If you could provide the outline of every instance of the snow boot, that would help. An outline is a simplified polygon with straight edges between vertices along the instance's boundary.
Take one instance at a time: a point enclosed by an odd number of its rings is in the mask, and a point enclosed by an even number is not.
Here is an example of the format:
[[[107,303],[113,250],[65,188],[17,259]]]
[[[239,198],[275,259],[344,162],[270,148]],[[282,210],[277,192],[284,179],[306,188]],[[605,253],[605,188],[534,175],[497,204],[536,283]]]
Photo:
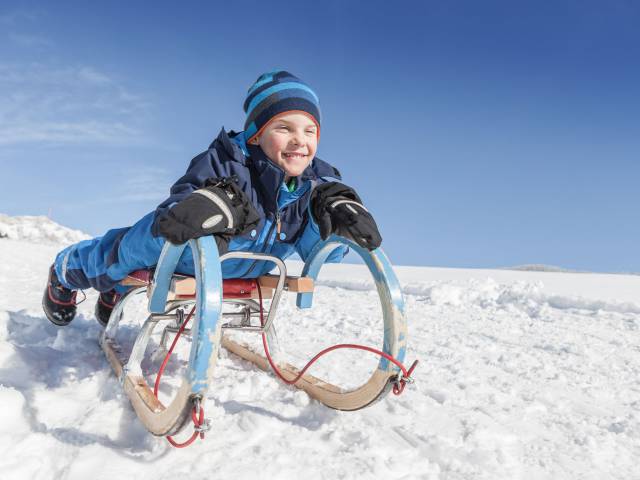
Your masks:
[[[96,318],[100,324],[104,327],[108,324],[111,313],[114,307],[120,298],[120,295],[113,289],[106,292],[101,292],[95,306],[95,314]]]
[[[47,286],[44,292],[42,304],[45,315],[51,322],[58,326],[66,326],[72,321],[76,314],[77,309],[76,298],[77,292],[64,287],[60,282],[57,276],[53,264],[50,269]]]

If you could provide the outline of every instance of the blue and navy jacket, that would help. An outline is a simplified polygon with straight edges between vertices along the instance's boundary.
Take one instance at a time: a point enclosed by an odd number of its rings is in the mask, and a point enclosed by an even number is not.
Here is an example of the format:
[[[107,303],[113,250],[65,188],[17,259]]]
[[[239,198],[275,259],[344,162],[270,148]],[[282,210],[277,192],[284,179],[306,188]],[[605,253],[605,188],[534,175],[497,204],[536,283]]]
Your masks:
[[[308,208],[311,191],[317,184],[341,179],[339,170],[316,157],[300,176],[295,178],[295,190],[290,192],[284,182],[285,172],[265,155],[261,148],[246,144],[243,132],[227,132],[223,129],[206,151],[193,158],[185,174],[171,188],[169,197],[157,207],[151,231],[154,236],[158,236],[158,219],[164,212],[196,190],[203,187],[207,179],[227,177],[234,175],[238,177],[240,186],[260,215],[260,222],[254,230],[243,235],[232,238],[229,247],[229,251],[246,251],[267,253],[284,259],[296,252],[304,261],[311,251],[321,240],[318,228],[311,216]],[[223,277],[230,278],[254,277],[267,273],[275,266],[271,262],[231,259],[223,263]],[[339,248],[328,258],[329,262],[339,262],[347,252],[346,248]],[[281,228],[279,234],[277,227],[278,222]]]

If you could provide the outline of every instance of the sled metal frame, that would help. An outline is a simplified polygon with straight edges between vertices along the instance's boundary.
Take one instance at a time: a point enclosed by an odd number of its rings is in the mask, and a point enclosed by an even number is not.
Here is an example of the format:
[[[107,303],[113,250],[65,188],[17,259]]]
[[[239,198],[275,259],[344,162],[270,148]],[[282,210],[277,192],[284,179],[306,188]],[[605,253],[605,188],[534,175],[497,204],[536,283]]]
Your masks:
[[[210,236],[188,242],[192,251],[196,276],[196,290],[194,299],[167,300],[172,277],[179,259],[187,244],[176,246],[167,242],[162,251],[149,293],[148,315],[136,339],[128,358],[124,357],[122,347],[116,342],[116,332],[126,306],[136,295],[147,292],[149,287],[134,288],[125,294],[113,309],[108,325],[100,338],[100,343],[112,367],[141,421],[152,434],[160,436],[173,435],[181,430],[188,421],[194,401],[204,397],[213,374],[221,339],[222,319],[222,278],[220,265],[223,260],[234,258],[271,261],[279,267],[280,272],[265,325],[256,330],[267,332],[271,330],[277,307],[285,283],[286,267],[281,259],[267,255],[249,252],[230,252],[218,258],[216,244]],[[183,319],[182,307],[195,305],[195,313],[191,329],[192,343],[187,372],[183,377],[177,393],[167,406],[158,400],[143,375],[141,364],[151,337],[158,323],[169,321],[179,324]]]
[[[381,350],[402,362],[406,359],[407,328],[404,313],[404,302],[399,283],[390,263],[381,248],[370,251],[343,237],[332,235],[324,242],[317,245],[308,257],[302,272],[302,277],[311,277],[315,283],[322,267],[331,253],[342,245],[347,245],[363,259],[374,280],[382,308],[384,328],[383,344]],[[325,405],[334,409],[346,411],[354,411],[368,406],[383,398],[392,388],[400,373],[400,369],[386,358],[381,358],[376,369],[368,380],[359,387],[352,390],[345,390],[324,380],[309,374],[303,375],[294,385]],[[267,358],[260,353],[255,352],[245,345],[223,336],[222,346],[233,353],[267,371],[272,370]],[[296,304],[298,308],[311,308],[313,304],[313,292],[297,293]],[[287,363],[279,363],[278,368],[287,380],[293,380],[299,373],[299,369]],[[269,337],[266,338],[271,351],[272,347]]]
[[[270,350],[277,351],[277,339],[273,325],[279,301],[286,284],[286,265],[279,258],[264,254],[248,252],[231,252],[219,257],[215,241],[210,237],[203,237],[178,246],[165,242],[151,285],[135,288],[126,293],[114,308],[107,327],[100,338],[100,343],[115,373],[119,379],[137,415],[148,430],[156,436],[174,435],[188,423],[194,402],[205,398],[217,360],[219,346],[267,371],[272,370],[265,356],[254,351],[246,345],[223,335],[223,330],[265,333]],[[383,351],[402,362],[406,352],[406,323],[404,315],[404,303],[399,284],[389,261],[380,248],[371,252],[344,238],[333,235],[311,251],[301,275],[316,280],[323,264],[331,253],[342,245],[347,245],[362,257],[374,279],[382,307],[384,327]],[[164,328],[161,344],[166,343],[166,335],[176,332],[184,318],[183,308],[195,305],[195,311],[190,330],[192,341],[188,366],[177,392],[167,406],[156,398],[143,375],[140,365],[154,329],[161,322],[173,322]],[[222,299],[221,261],[233,258],[272,261],[279,269],[277,284],[270,303],[264,326],[251,325],[251,319],[260,316],[261,305],[253,299]],[[363,408],[384,397],[391,389],[400,372],[397,366],[382,357],[375,371],[365,383],[353,390],[345,390],[309,374],[302,376],[294,385],[330,408],[349,411]],[[127,359],[115,338],[118,325],[127,304],[136,296],[147,291],[149,313]],[[196,284],[195,298],[168,300],[171,281],[179,259],[187,245],[191,248],[194,260]],[[312,308],[313,292],[298,292],[296,302],[297,308]],[[278,367],[285,378],[291,380],[300,373],[294,366],[281,362]],[[241,311],[222,312],[222,303],[240,305]],[[239,318],[241,324],[234,324],[233,320]]]

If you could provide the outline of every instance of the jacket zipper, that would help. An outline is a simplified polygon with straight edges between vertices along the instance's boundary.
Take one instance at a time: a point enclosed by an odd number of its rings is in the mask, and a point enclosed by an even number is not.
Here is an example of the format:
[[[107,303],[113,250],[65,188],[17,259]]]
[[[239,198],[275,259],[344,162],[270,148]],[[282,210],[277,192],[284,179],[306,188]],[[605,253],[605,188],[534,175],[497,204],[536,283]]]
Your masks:
[[[261,250],[259,253],[265,253],[270,243],[271,236],[275,227],[277,226],[277,232],[281,231],[280,230],[280,212],[277,210],[275,220],[270,227],[269,231],[265,239],[265,241]],[[247,271],[239,278],[244,278],[252,272],[256,265],[259,260],[253,260]],[[278,235],[278,233],[275,234]],[[275,237],[274,240],[275,243]]]
[[[278,203],[278,199],[280,191],[278,190],[276,194],[275,202],[276,204],[276,211],[275,215],[274,222],[271,226],[267,235],[265,239],[265,242],[260,252],[258,253],[265,253],[270,242],[270,239],[273,232],[273,228],[277,226],[277,231],[276,235],[279,235],[280,231],[280,209]],[[251,273],[257,264],[258,260],[254,260],[251,264],[248,269],[240,278],[245,277]],[[274,240],[275,243],[275,237]]]

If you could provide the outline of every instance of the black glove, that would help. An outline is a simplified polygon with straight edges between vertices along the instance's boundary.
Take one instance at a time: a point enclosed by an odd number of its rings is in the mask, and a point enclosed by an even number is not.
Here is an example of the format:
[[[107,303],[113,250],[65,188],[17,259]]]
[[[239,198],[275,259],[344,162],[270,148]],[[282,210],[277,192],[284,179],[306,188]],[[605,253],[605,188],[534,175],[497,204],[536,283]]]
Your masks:
[[[233,177],[207,180],[204,187],[193,192],[166,212],[160,219],[158,223],[158,230],[160,234],[173,244],[180,244],[189,240],[212,234],[230,237],[248,232],[258,224],[260,218],[257,212],[243,191],[236,184],[237,179]]]
[[[374,219],[362,204],[361,199],[353,189],[343,184],[336,182],[327,182],[316,187],[311,194],[310,205],[312,214],[319,227],[321,236],[323,240],[333,233],[352,240],[362,247],[372,250],[380,246],[382,239]]]

